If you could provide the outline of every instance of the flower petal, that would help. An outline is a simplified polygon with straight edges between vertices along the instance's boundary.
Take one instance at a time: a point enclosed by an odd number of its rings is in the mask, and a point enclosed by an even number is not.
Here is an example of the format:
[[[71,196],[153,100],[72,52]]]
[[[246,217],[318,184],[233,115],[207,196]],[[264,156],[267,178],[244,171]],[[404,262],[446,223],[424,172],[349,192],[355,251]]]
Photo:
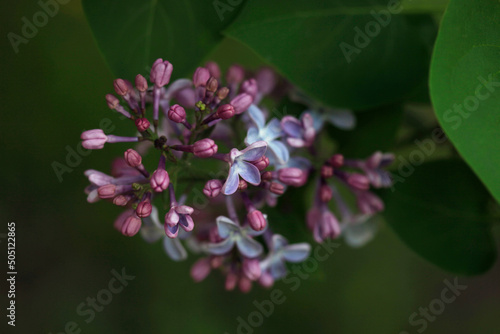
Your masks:
[[[178,216],[180,216],[179,223],[183,229],[187,232],[188,232],[192,231],[194,227],[194,223],[192,217],[189,215],[182,214]]]
[[[287,272],[287,270],[285,264],[281,261],[277,260],[272,263],[270,267],[270,272],[274,279],[276,280],[286,276]]]
[[[261,178],[259,170],[256,166],[250,163],[243,161],[237,163],[238,173],[243,179],[253,185],[259,185],[261,181]]]
[[[176,238],[178,234],[179,228],[179,224],[173,225],[173,226],[166,224],[165,225],[165,231],[166,235],[170,238]]]
[[[176,207],[176,212],[179,214],[186,214],[191,215],[194,211],[195,210],[191,207],[186,205],[181,205]]]
[[[301,138],[302,129],[302,125],[300,121],[296,118],[292,116],[284,116],[282,120],[281,121],[281,126],[286,135],[297,138]]]
[[[263,113],[256,105],[252,104],[248,109],[247,112],[255,126],[260,129],[264,127],[265,123],[265,118]]]
[[[282,130],[280,121],[276,118],[273,118],[266,126],[263,131],[263,137],[262,139],[269,143],[269,142],[274,140],[278,138],[283,135],[283,130]]]
[[[241,237],[236,240],[237,247],[241,254],[249,258],[253,258],[258,256],[259,255],[263,252],[263,247],[260,243],[249,237]]]
[[[140,231],[141,235],[146,242],[151,243],[155,242],[165,235],[164,229],[159,223],[158,210],[154,205],[150,216],[143,218],[143,224]]]
[[[239,182],[238,168],[235,163],[231,168],[230,168],[228,177],[225,183],[222,188],[222,192],[226,195],[230,195],[236,192],[238,188]]]
[[[186,259],[187,257],[187,253],[183,246],[182,245],[179,239],[175,238],[177,239],[164,238],[163,242],[163,246],[166,253],[172,260],[177,261],[181,261]]]
[[[227,253],[233,248],[234,244],[234,240],[232,238],[228,238],[218,243],[210,243],[206,245],[206,251],[210,253],[216,255],[222,255]]]
[[[275,252],[283,248],[288,245],[288,241],[281,235],[279,234],[274,234],[272,238],[272,250]]]
[[[260,158],[264,155],[267,149],[267,143],[264,141],[257,141],[250,145],[240,152],[243,154],[238,157],[239,160],[252,161],[258,160]]]
[[[248,130],[247,135],[245,139],[245,144],[250,145],[254,143],[260,139],[259,134],[259,130],[255,127],[250,127]]]
[[[348,225],[343,232],[346,243],[351,247],[355,248],[363,246],[367,243],[372,240],[378,229],[379,223],[378,219],[374,217],[361,224]]]
[[[289,262],[299,262],[303,261],[309,257],[311,251],[311,247],[309,244],[305,243],[300,243],[298,244],[288,245],[283,249],[282,254],[285,260]]]
[[[340,129],[349,130],[353,129],[356,125],[356,118],[354,114],[351,110],[345,109],[332,109],[327,111],[324,115],[325,119]]]
[[[279,164],[283,164],[287,162],[289,159],[289,152],[287,148],[282,142],[277,141],[273,141],[269,143],[268,144],[270,149],[273,153],[277,159]]]
[[[216,220],[217,225],[218,229],[218,233],[221,238],[225,238],[229,237],[232,232],[235,233],[240,233],[240,227],[230,219],[224,216],[218,216]]]

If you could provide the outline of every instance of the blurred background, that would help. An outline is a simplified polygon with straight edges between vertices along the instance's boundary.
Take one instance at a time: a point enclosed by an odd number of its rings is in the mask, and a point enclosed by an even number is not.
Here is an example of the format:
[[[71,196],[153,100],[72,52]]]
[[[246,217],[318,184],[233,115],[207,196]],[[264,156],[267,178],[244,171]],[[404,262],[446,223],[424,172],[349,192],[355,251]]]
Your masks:
[[[41,9],[35,1],[1,2],[3,40],[0,65],[2,74],[1,87],[2,117],[0,141],[2,178],[0,201],[1,233],[7,232],[7,222],[16,221],[17,272],[16,327],[7,326],[5,315],[1,325],[7,332],[30,333],[65,333],[68,322],[75,322],[82,333],[238,333],[238,317],[245,319],[255,310],[254,302],[269,299],[270,291],[256,286],[249,294],[225,291],[220,274],[214,271],[203,283],[195,284],[188,274],[195,256],[182,263],[174,263],[164,253],[160,243],[149,245],[138,236],[129,239],[114,230],[112,224],[120,209],[106,203],[87,204],[83,190],[88,182],[82,173],[89,168],[107,171],[113,157],[121,155],[128,145],[116,144],[67,161],[68,152],[77,150],[81,131],[99,127],[102,120],[109,117],[117,135],[129,133],[131,129],[106,107],[104,95],[113,91],[112,82],[114,78],[101,56],[82,11],[80,1],[74,0],[61,7],[59,12],[15,53],[7,37],[8,32],[20,33],[24,17],[30,17]],[[426,309],[434,299],[440,299],[445,280],[454,281],[455,275],[443,271],[420,258],[407,248],[387,226],[383,226],[374,241],[360,249],[352,249],[343,244],[306,279],[295,292],[290,289],[290,285],[279,282],[275,285],[287,299],[257,328],[251,328],[256,333],[416,333],[423,325],[411,326],[408,318],[421,307]],[[428,321],[424,333],[498,333],[498,316],[500,312],[500,263],[480,277],[469,278],[459,277],[457,282],[468,287],[441,314]],[[115,270],[121,273],[122,269],[135,278],[87,323],[87,317],[77,314],[77,306],[107,288]],[[224,65],[235,61],[251,63],[253,55],[228,41],[210,57]],[[69,166],[60,180],[54,170],[54,162]],[[6,285],[2,284],[2,310],[7,308]],[[6,240],[3,234],[0,242],[2,254],[6,254]],[[4,261],[1,279],[5,283],[7,269]],[[498,241],[499,228],[494,231]]]

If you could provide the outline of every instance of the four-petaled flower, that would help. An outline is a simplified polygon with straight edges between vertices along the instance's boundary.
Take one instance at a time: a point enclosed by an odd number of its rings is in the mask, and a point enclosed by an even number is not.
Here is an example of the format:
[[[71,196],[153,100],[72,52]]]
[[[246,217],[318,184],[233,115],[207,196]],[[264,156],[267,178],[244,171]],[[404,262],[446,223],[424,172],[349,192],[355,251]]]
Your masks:
[[[252,144],[258,141],[265,141],[273,155],[268,157],[274,162],[275,161],[281,164],[285,163],[289,158],[289,152],[285,144],[278,140],[283,134],[280,121],[275,118],[271,119],[267,125],[265,123],[265,117],[261,110],[256,105],[251,105],[248,109],[248,114],[250,117],[254,126],[251,126],[248,131],[244,142],[248,145]]]
[[[306,243],[301,243],[289,245],[286,239],[282,236],[278,234],[274,234],[272,238],[271,249],[268,255],[260,264],[262,272],[269,272],[274,280],[284,277],[287,272],[285,262],[299,262],[303,261],[309,257],[311,250],[311,246]]]
[[[186,232],[190,232],[194,227],[194,223],[191,214],[195,211],[192,207],[184,205],[172,205],[171,208],[165,217],[165,231],[166,235],[170,238],[176,238],[178,234],[179,230],[179,224]]]
[[[295,147],[308,147],[312,145],[314,141],[316,133],[314,126],[314,122],[312,116],[308,113],[304,113],[300,120],[292,116],[284,116],[281,122],[281,125],[283,130],[287,136],[287,142],[290,146]]]
[[[265,154],[267,147],[266,141],[258,141],[241,151],[233,148],[230,153],[230,168],[228,177],[222,189],[223,193],[226,195],[231,195],[237,191],[239,183],[239,176],[249,183],[255,185],[259,185],[261,181],[261,176],[258,168],[250,162],[258,160]]]
[[[251,238],[254,236],[258,236],[264,233],[265,229],[257,232],[248,226],[242,227],[228,218],[223,216],[220,216],[216,219],[219,236],[225,240],[218,243],[210,243],[206,245],[207,252],[216,255],[222,255],[227,253],[236,245],[240,253],[247,258],[253,258],[259,256],[263,251],[263,245]]]

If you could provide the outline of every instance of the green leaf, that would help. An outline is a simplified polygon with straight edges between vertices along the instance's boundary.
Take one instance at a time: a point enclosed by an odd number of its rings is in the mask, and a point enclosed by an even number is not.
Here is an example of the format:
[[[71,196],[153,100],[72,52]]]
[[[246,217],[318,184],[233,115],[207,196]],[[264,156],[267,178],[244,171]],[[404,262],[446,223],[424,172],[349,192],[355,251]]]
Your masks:
[[[218,43],[223,37],[220,32],[228,26],[236,16],[244,4],[243,0],[235,7],[220,1],[203,1],[185,0],[181,1],[155,0],[148,1],[120,0],[101,1],[95,0],[83,0],[83,6],[94,35],[103,54],[115,75],[129,79],[134,78],[137,73],[148,74],[152,63],[158,58],[163,58],[171,62],[174,67],[173,77],[185,76],[191,74],[199,63]]]
[[[409,10],[413,15],[390,14],[386,0],[316,1],[289,0],[285,5],[280,1],[255,0],[248,3],[235,21],[225,32],[230,37],[248,46],[301,89],[324,104],[331,106],[364,109],[400,100],[410,94],[425,79],[430,59],[428,36],[435,31],[434,22],[430,15],[417,14],[425,10],[414,7]],[[373,29],[373,33],[366,35],[366,27]],[[379,24],[375,16],[387,23]],[[398,6],[397,12],[403,8]]]
[[[500,2],[491,0],[452,0],[444,16],[432,59],[430,84],[432,101],[438,118],[449,139],[498,201],[500,202],[500,174],[497,169],[500,164],[500,151],[498,147],[500,139]]]
[[[384,193],[386,208],[384,215],[388,223],[405,243],[419,255],[436,265],[444,269],[455,273],[469,275],[482,273],[490,268],[496,259],[496,249],[491,232],[491,218],[486,215],[486,211],[489,195],[487,191],[467,166],[460,160],[442,160],[428,163],[415,168],[414,173],[408,176],[403,183],[397,183],[393,189]]]

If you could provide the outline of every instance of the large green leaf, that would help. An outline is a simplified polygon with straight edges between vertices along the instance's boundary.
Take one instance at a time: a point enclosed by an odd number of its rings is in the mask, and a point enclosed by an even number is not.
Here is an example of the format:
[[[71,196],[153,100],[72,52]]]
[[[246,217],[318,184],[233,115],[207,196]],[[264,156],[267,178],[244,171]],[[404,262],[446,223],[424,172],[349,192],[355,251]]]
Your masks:
[[[411,14],[389,14],[387,0],[356,0],[304,1],[300,0],[278,1],[255,0],[248,3],[235,21],[225,32],[228,36],[249,46],[266,61],[276,67],[285,77],[322,103],[334,106],[361,109],[385,104],[402,99],[408,95],[425,79],[430,59],[428,38],[434,30],[433,18],[419,13],[428,12],[429,8],[408,7]],[[386,13],[382,18],[376,19],[380,12]],[[373,33],[366,35],[367,26]],[[396,10],[403,10],[404,5]]]
[[[184,76],[192,73],[198,64],[217,44],[222,38],[221,30],[231,23],[244,4],[244,0],[232,1],[239,4],[232,6],[223,1],[203,1],[185,0],[181,1],[159,0],[144,1],[130,0],[111,0],[107,1],[91,0],[83,0],[83,6],[94,35],[103,54],[115,75],[127,78],[133,78],[138,73],[147,74],[154,60],[158,58],[163,58],[168,60],[174,65],[174,77]]]
[[[413,174],[408,167],[408,174],[403,183],[396,183],[394,189],[385,193],[386,208],[385,215],[387,222],[407,245],[424,258],[444,269],[455,273],[471,275],[481,273],[490,268],[496,259],[496,249],[491,233],[491,223],[486,213],[486,207],[489,197],[488,192],[467,166],[460,160],[441,160],[414,167]]]
[[[432,101],[438,118],[447,135],[467,162],[485,184],[498,201],[500,201],[500,174],[497,169],[500,164],[500,152],[498,148],[500,143],[500,2],[492,0],[452,0],[444,16],[432,60],[430,85]]]

